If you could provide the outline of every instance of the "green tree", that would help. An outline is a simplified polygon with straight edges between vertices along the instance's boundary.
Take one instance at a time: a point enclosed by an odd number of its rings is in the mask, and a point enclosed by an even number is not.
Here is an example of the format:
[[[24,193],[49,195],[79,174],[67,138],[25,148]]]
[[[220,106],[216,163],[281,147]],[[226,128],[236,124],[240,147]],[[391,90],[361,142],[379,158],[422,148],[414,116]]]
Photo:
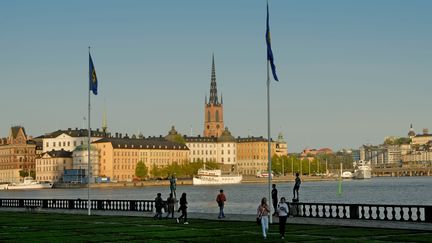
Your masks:
[[[178,136],[177,134],[174,138],[174,142],[175,142],[185,145],[186,143],[186,142],[183,136],[182,136],[178,134]]]
[[[135,171],[135,176],[136,176],[141,179],[143,179],[147,176],[148,172],[148,169],[145,165],[143,161],[139,161],[136,166]]]
[[[19,173],[20,177],[27,177],[29,175],[28,171],[24,170],[20,170]]]
[[[36,175],[35,171],[31,170],[29,174],[33,179],[36,179]]]

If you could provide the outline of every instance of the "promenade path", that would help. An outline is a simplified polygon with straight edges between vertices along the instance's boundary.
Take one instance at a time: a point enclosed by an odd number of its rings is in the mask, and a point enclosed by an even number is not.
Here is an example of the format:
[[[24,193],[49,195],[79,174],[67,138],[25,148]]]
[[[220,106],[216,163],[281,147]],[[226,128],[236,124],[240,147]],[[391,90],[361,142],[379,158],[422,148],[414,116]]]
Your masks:
[[[294,217],[290,216],[287,221],[287,224],[306,225],[322,225],[352,227],[374,228],[391,229],[404,229],[428,231],[432,231],[432,223],[411,222],[397,221],[369,220],[341,219],[316,218]],[[148,217],[153,217],[154,213],[148,212],[113,211],[112,211],[92,210],[92,215],[115,216],[125,216]],[[253,214],[227,214],[225,219],[221,221],[233,221],[254,222],[257,216]],[[61,214],[79,214],[86,215],[88,210],[73,210],[51,209],[36,209],[32,212],[60,213]],[[188,218],[193,219],[217,220],[217,214],[203,213],[198,213],[188,212]],[[29,210],[18,208],[0,208],[0,211],[28,212]],[[278,218],[273,216],[273,222],[277,224]],[[176,213],[176,217],[181,214]]]

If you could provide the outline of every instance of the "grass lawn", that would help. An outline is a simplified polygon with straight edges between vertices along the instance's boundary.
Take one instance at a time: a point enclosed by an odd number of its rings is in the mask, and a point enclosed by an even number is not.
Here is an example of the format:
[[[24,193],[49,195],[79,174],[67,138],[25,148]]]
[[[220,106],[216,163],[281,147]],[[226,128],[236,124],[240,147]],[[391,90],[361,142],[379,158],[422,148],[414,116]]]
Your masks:
[[[232,242],[262,242],[261,228],[253,222],[244,222],[191,219],[189,225],[178,224],[172,220],[161,220],[156,221],[151,218],[116,216],[95,216],[60,214],[0,212],[0,242],[223,242],[227,243]],[[409,230],[402,230],[359,228],[332,226],[302,225],[287,225],[287,232],[285,241],[296,242],[432,242],[432,232]],[[271,225],[268,239],[264,242],[284,242],[279,239],[278,225]]]

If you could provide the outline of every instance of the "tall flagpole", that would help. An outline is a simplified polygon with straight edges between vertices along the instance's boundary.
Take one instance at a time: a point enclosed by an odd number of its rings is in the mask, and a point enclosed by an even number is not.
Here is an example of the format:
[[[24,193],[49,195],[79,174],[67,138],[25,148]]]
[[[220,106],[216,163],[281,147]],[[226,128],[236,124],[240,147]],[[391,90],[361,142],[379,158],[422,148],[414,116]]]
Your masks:
[[[91,161],[90,156],[90,142],[91,138],[90,117],[90,111],[91,107],[90,102],[90,98],[91,94],[90,93],[91,89],[90,78],[89,80],[88,99],[88,175],[87,180],[88,180],[87,184],[88,194],[88,200],[87,204],[88,208],[88,213],[89,217],[91,214],[91,210],[90,191],[90,171],[91,167],[90,165]],[[90,45],[88,48],[89,52],[89,57],[90,55]],[[90,66],[89,69],[89,78],[91,74],[90,73]]]
[[[271,172],[271,146],[270,141],[271,137],[270,132],[270,86],[269,65],[269,60],[267,60],[267,118],[268,138],[268,189],[269,195],[268,202],[270,205],[271,199],[272,201],[271,192],[272,175]],[[270,211],[269,215],[269,222],[271,225],[272,221],[272,215]],[[269,206],[270,210],[271,212],[271,207]]]

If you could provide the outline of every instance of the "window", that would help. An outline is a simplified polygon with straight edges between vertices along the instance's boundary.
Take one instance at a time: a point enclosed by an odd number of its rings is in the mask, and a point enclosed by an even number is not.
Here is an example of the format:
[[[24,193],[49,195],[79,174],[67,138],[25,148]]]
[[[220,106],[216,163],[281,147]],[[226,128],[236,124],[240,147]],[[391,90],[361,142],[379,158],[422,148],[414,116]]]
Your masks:
[[[47,141],[46,143],[46,147],[49,147],[49,143]]]
[[[219,111],[216,111],[216,122],[219,122]]]
[[[56,142],[53,142],[53,147],[57,146],[56,145]]]

